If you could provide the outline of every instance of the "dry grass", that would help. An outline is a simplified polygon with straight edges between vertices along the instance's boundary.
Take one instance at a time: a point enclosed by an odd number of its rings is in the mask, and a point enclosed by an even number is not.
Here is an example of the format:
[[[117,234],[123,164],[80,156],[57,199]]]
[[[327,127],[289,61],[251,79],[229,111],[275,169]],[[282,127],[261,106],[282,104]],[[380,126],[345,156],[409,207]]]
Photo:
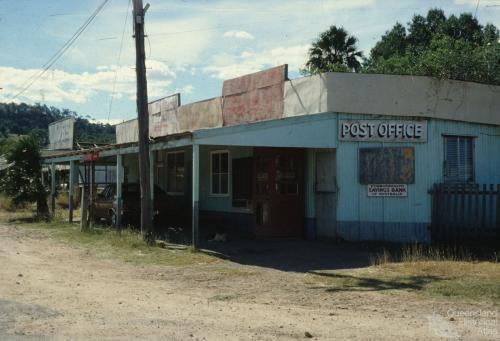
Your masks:
[[[100,227],[84,232],[80,231],[78,224],[67,224],[67,212],[56,211],[56,215],[51,222],[38,222],[31,219],[33,212],[29,210],[12,212],[0,211],[0,222],[11,224],[36,231],[48,237],[62,241],[76,247],[83,248],[86,252],[99,258],[118,258],[130,263],[144,265],[157,265],[181,266],[214,263],[219,262],[218,258],[197,252],[192,252],[188,249],[164,249],[159,247],[147,245],[140,234],[131,230],[125,230],[119,231],[112,229]]]
[[[473,254],[464,249],[456,248],[440,248],[429,246],[412,245],[404,248],[399,252],[392,254],[386,250],[376,257],[373,265],[368,268],[338,271],[327,273],[318,272],[307,274],[305,280],[309,285],[320,285],[331,291],[376,291],[392,293],[400,293],[404,292],[436,297],[445,297],[460,300],[471,300],[500,305],[500,265],[497,254],[489,261],[475,261]]]
[[[56,198],[56,204],[58,208],[64,209],[68,209],[69,205],[69,196],[67,192],[63,192],[65,193],[59,193],[57,197]]]
[[[430,261],[462,261],[469,262],[477,260],[472,252],[467,247],[453,246],[437,246],[433,245],[411,244],[404,247],[396,252],[392,252],[386,249],[385,249],[380,253],[375,256],[372,260],[372,265],[380,265],[388,263],[399,262],[407,263],[407,262]],[[491,257],[498,262],[499,255],[496,253]]]
[[[25,205],[14,205],[14,204],[11,199],[0,193],[0,213],[1,211],[10,212],[15,212],[19,210],[24,210],[29,206]]]

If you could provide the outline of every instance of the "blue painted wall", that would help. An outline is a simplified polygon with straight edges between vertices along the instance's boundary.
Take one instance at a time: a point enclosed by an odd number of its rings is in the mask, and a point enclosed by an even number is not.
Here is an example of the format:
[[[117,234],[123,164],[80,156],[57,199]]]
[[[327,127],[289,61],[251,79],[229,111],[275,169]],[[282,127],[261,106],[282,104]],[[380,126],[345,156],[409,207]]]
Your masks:
[[[444,155],[443,134],[475,136],[474,164],[477,183],[500,183],[500,127],[439,120],[428,120],[428,141],[424,143],[397,143],[339,142],[337,152],[337,172],[339,187],[339,196],[337,212],[339,230],[342,237],[353,240],[422,241],[430,241],[430,234],[428,229],[431,219],[431,198],[428,192],[435,183],[443,182],[443,167]],[[408,198],[376,198],[367,196],[367,186],[359,184],[358,177],[358,152],[361,147],[385,147],[387,146],[411,146],[415,148],[415,183],[408,185]],[[339,114],[338,119],[374,119],[374,116]],[[380,119],[406,119],[395,117],[385,117],[381,116]]]
[[[443,134],[472,136],[476,137],[474,155],[475,177],[476,183],[500,183],[500,127],[441,120],[428,120],[428,140],[424,143],[339,142],[337,136],[339,119],[375,119],[408,120],[410,117],[379,116],[325,113],[319,115],[257,123],[244,128],[240,126],[235,127],[221,128],[218,135],[214,135],[212,130],[205,132],[198,137],[201,141],[212,143],[220,146],[200,146],[200,209],[206,211],[251,214],[231,207],[231,195],[224,197],[210,197],[209,159],[211,150],[229,149],[231,158],[252,156],[252,147],[225,147],[225,143],[247,145],[284,146],[309,148],[306,169],[306,218],[308,225],[314,218],[314,158],[310,153],[316,148],[337,148],[337,180],[339,188],[337,209],[338,229],[342,238],[350,240],[421,241],[430,241],[430,234],[428,228],[431,218],[431,198],[427,191],[435,184],[444,181],[442,172],[444,155]],[[415,183],[408,185],[408,198],[376,198],[367,196],[367,186],[358,183],[358,152],[361,147],[388,147],[390,146],[410,146],[415,148]]]

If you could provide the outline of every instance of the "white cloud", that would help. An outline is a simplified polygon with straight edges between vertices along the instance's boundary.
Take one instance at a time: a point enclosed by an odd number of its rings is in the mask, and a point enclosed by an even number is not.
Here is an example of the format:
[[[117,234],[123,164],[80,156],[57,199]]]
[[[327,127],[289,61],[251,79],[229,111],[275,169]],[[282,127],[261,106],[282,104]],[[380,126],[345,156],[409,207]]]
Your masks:
[[[29,87],[18,99],[23,101],[34,102],[67,103],[85,103],[100,92],[110,94],[115,92],[115,98],[120,98],[124,96],[135,98],[136,90],[136,76],[133,66],[111,66],[98,66],[94,72],[73,73],[60,70],[49,71]],[[0,101],[9,101],[23,89],[28,79],[41,70],[37,69],[20,69],[9,67],[0,67],[0,83],[4,88],[0,93]],[[149,59],[146,64],[148,77],[148,93],[152,96],[161,96],[168,92],[169,87],[176,75],[165,63]]]
[[[123,119],[111,118],[109,119],[92,119],[91,121],[94,123],[100,123],[105,124],[116,125],[121,123],[125,121]]]
[[[231,38],[247,40],[254,40],[255,38],[253,35],[245,31],[236,31],[232,30],[234,31],[228,31],[223,34],[224,37],[227,38]]]
[[[478,0],[454,0],[454,4],[459,5],[469,5],[474,7],[478,6]],[[494,5],[498,5],[498,0],[482,0],[480,1],[479,2],[479,6],[482,7]]]
[[[225,79],[232,78],[264,69],[270,67],[283,64],[289,64],[289,71],[298,71],[305,63],[307,56],[307,52],[310,46],[308,45],[299,45],[287,47],[278,47],[271,49],[258,52],[250,51],[245,51],[238,55],[220,54],[215,56],[212,64],[204,68],[204,71],[216,78]]]

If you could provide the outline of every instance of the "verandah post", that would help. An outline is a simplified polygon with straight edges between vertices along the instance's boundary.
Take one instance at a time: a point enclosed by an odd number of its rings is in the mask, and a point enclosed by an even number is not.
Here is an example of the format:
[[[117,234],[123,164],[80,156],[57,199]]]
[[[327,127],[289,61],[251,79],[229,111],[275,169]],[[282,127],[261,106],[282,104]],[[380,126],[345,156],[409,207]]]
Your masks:
[[[74,198],[74,193],[75,173],[75,161],[71,159],[70,164],[69,180],[68,199],[68,204],[69,214],[68,219],[69,223],[73,223]]]
[[[192,149],[192,245],[195,250],[198,249],[199,220],[199,144],[193,144]]]
[[[54,162],[52,162],[51,165],[51,208],[52,216],[55,216],[55,210],[56,188],[56,173],[55,175],[56,170],[56,166]]]
[[[115,217],[116,221],[115,223],[117,228],[120,228],[122,224],[122,193],[123,173],[124,175],[123,168],[123,157],[121,154],[117,154],[116,178],[116,208],[117,212],[115,212]]]

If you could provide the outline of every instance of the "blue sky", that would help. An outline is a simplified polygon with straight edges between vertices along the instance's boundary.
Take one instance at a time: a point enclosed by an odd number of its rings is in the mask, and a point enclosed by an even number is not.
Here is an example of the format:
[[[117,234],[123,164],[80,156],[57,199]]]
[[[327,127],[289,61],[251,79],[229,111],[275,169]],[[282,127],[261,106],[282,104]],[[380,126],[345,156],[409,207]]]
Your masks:
[[[359,46],[366,54],[383,33],[397,21],[407,23],[415,13],[425,14],[430,7],[440,7],[447,13],[475,12],[478,0],[399,0],[273,0],[234,1],[226,0],[143,0],[151,4],[146,21],[146,45],[149,99],[153,100],[181,91],[182,102],[187,103],[220,95],[223,80],[288,62],[291,78],[298,77],[298,69],[305,63],[308,46],[319,33],[333,24],[344,27],[359,39]],[[136,113],[135,101],[134,48],[129,0],[110,0],[104,9],[70,50],[47,73],[16,100],[31,103],[37,102],[73,110],[100,120],[114,123],[135,117]],[[0,101],[9,103],[22,86],[66,41],[103,0],[72,1],[62,0],[1,0],[0,25],[0,97]],[[480,0],[477,15],[481,23],[491,22],[500,28],[500,0]],[[125,26],[122,54],[119,58],[122,33]],[[110,105],[113,89],[115,94],[110,112]]]

